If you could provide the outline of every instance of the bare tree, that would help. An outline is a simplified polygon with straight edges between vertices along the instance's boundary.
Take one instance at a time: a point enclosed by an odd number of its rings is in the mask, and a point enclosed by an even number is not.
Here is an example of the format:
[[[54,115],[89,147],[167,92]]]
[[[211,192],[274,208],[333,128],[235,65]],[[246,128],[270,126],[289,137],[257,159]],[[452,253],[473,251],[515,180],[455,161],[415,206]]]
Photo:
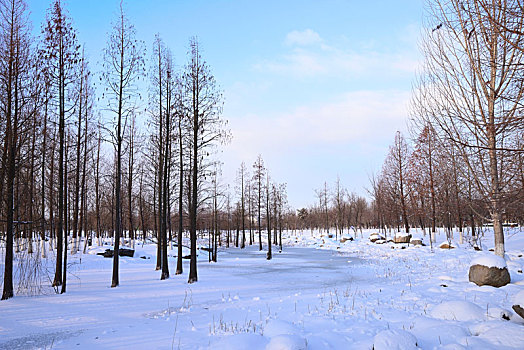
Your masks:
[[[315,190],[315,194],[319,200],[319,208],[323,215],[322,215],[324,220],[323,221],[324,230],[325,228],[327,234],[329,234],[329,225],[330,227],[329,218],[329,214],[328,199],[329,191],[328,187],[327,182],[324,182],[324,186],[321,188],[317,190]]]
[[[403,224],[407,233],[409,233],[409,224],[407,210],[407,201],[408,193],[406,183],[407,173],[408,169],[409,151],[407,143],[401,133],[397,131],[394,143],[390,148],[390,150],[384,164],[383,175],[391,191],[393,201],[399,200],[397,207],[399,210],[399,219]]]
[[[421,202],[423,212],[425,212],[425,205],[424,200],[429,196],[430,206],[431,230],[431,241],[433,241],[436,230],[436,222],[437,218],[436,213],[436,174],[438,166],[437,161],[439,151],[436,137],[434,129],[430,124],[422,125],[422,129],[416,139],[414,149],[411,155],[408,167],[409,178],[416,188],[413,192],[416,192]]]
[[[339,235],[341,236],[343,232],[344,226],[344,215],[346,204],[344,200],[346,190],[345,190],[341,184],[339,175],[335,183],[335,187],[332,200],[336,211],[336,239]]]
[[[158,251],[161,256],[157,261],[161,264],[156,269],[162,268],[161,279],[165,279],[169,278],[167,243],[167,231],[168,227],[170,182],[171,154],[174,131],[173,117],[175,112],[175,92],[176,82],[171,53],[157,34],[153,46],[151,73],[151,94],[150,96],[153,118],[152,124],[156,126],[156,133],[152,139],[155,144],[155,152],[157,156],[157,191],[158,195],[157,199],[158,227],[157,237]]]
[[[66,140],[66,117],[73,111],[75,99],[70,88],[76,78],[76,68],[79,58],[79,46],[76,42],[76,34],[71,25],[69,20],[65,14],[60,0],[56,0],[51,6],[48,13],[46,26],[43,30],[44,34],[44,49],[41,54],[47,63],[46,70],[55,99],[53,102],[56,107],[59,121],[58,130],[59,137],[58,192],[57,253],[57,261],[53,286],[63,285],[62,264],[62,254],[66,255],[67,251],[63,248],[64,242],[67,242],[67,232],[64,228],[67,217],[65,191],[67,173],[64,169],[68,160],[65,156]],[[61,291],[66,291],[64,286]]]
[[[246,197],[245,193],[246,187],[246,179],[248,175],[246,166],[244,162],[242,162],[237,172],[237,183],[238,181],[237,191],[240,196],[241,210],[241,218],[242,232],[241,249],[245,248],[246,239],[245,230],[245,201]],[[238,237],[235,243],[238,248]]]
[[[266,171],[263,160],[261,155],[258,155],[257,159],[253,165],[253,176],[252,183],[255,188],[254,191],[254,197],[256,202],[257,218],[257,224],[259,239],[259,250],[262,250],[261,215],[263,194],[262,190],[263,188],[263,181]]]
[[[426,57],[425,65],[416,86],[414,99],[418,118],[432,124],[442,142],[452,143],[465,166],[461,169],[474,179],[473,184],[488,206],[494,229],[495,253],[504,257],[504,241],[502,218],[506,205],[514,190],[512,180],[515,174],[515,154],[523,151],[518,145],[524,123],[522,109],[524,86],[522,82],[522,66],[524,62],[524,53],[515,43],[522,43],[522,37],[518,32],[522,30],[523,23],[522,16],[514,17],[508,9],[514,2],[460,0],[442,1],[429,1],[428,9],[431,19],[422,44],[422,49]],[[506,30],[496,23],[509,25],[513,30]]]
[[[136,101],[139,96],[136,84],[137,80],[144,74],[143,47],[135,38],[135,29],[126,17],[121,1],[119,15],[113,26],[113,30],[109,35],[107,46],[104,51],[104,71],[101,78],[105,83],[108,109],[115,114],[115,129],[112,133],[114,145],[116,150],[115,189],[115,231],[112,280],[111,287],[117,287],[119,283],[119,247],[122,234],[122,199],[121,195],[123,130],[129,117],[135,113],[136,107]]]
[[[190,173],[191,177],[191,195],[189,215],[190,221],[190,229],[191,255],[189,276],[188,283],[197,282],[196,240],[197,230],[197,215],[200,204],[199,192],[202,188],[201,182],[207,172],[207,168],[213,163],[207,162],[208,157],[219,144],[229,140],[229,132],[226,127],[226,121],[222,118],[223,96],[207,63],[202,58],[197,40],[194,38],[190,40],[189,61],[185,66],[182,81],[184,85],[187,99],[187,107],[190,120],[189,126],[190,142],[192,148]]]
[[[5,264],[2,300],[8,299],[14,296],[13,287],[13,242],[15,231],[14,226],[15,198],[15,182],[17,175],[17,158],[20,137],[23,132],[24,119],[27,118],[27,106],[30,93],[28,82],[28,74],[31,56],[29,30],[27,22],[26,5],[24,1],[13,0],[9,1],[3,0],[0,4],[0,77],[1,87],[0,93],[3,98],[0,106],[2,117],[5,121],[5,136],[0,183],[2,184],[0,189],[1,201],[4,201],[4,178],[6,178],[6,219],[7,219]]]
[[[272,223],[270,203],[271,202],[270,193],[271,191],[270,178],[269,174],[266,174],[266,183],[265,188],[266,192],[265,197],[266,201],[265,205],[266,209],[266,221],[268,240],[268,245],[267,260],[271,260],[272,258],[272,252],[271,231],[271,225]]]

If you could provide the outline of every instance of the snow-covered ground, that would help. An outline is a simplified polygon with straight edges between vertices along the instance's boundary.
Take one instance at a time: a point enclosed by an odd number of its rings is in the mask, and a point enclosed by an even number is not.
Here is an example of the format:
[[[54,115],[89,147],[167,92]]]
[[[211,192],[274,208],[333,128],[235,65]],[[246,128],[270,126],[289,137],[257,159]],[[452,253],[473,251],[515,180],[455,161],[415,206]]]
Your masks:
[[[207,252],[199,251],[199,283],[187,284],[188,260],[184,261],[184,274],[160,282],[160,272],[155,270],[156,246],[136,247],[146,259],[121,257],[120,287],[110,288],[112,260],[91,254],[69,256],[68,292],[62,295],[20,296],[0,302],[0,349],[208,349],[418,349],[524,349],[524,320],[511,310],[515,296],[524,289],[524,232],[515,229],[506,236],[507,262],[512,282],[501,288],[479,287],[468,281],[468,267],[473,259],[487,253],[493,239],[488,234],[483,243],[485,252],[477,252],[467,244],[456,243],[457,249],[443,249],[392,243],[378,244],[369,242],[370,231],[359,232],[354,241],[341,242],[318,233],[289,234],[286,238],[283,253],[274,252],[274,260],[266,261],[266,251],[259,252],[257,247],[220,249],[217,263],[207,263]],[[170,268],[173,273],[177,259],[170,258]],[[441,235],[437,239],[438,244],[446,238]],[[93,248],[90,252],[95,253],[102,248]]]

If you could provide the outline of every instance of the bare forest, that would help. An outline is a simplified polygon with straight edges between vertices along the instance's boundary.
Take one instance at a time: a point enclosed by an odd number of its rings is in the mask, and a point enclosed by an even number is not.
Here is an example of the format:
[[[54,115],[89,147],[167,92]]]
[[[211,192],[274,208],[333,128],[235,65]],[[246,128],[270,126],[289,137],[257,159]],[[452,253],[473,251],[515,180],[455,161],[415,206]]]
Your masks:
[[[176,275],[183,274],[183,246],[190,248],[188,282],[197,282],[197,240],[205,240],[209,261],[218,261],[218,247],[243,247],[254,245],[266,251],[267,260],[282,249],[282,233],[320,230],[338,238],[347,233],[358,235],[364,229],[377,228],[386,234],[418,228],[431,237],[439,227],[475,246],[481,227],[493,226],[496,254],[504,256],[504,226],[524,223],[524,106],[524,23],[522,1],[429,1],[420,47],[424,60],[414,84],[410,108],[409,135],[391,132],[392,142],[381,170],[369,176],[370,183],[363,196],[345,188],[340,179],[311,191],[315,196],[312,206],[294,209],[289,206],[285,182],[274,181],[261,155],[239,165],[235,181],[228,185],[222,177],[220,151],[233,137],[223,112],[224,98],[218,79],[203,56],[197,37],[190,38],[183,66],[175,66],[172,51],[157,34],[148,44],[137,39],[133,23],[121,5],[105,44],[101,72],[94,72],[82,45],[78,41],[74,22],[61,0],[51,2],[39,35],[32,34],[28,5],[22,0],[0,0],[0,22],[0,231],[2,255],[5,259],[2,300],[13,297],[16,291],[31,293],[49,278],[57,293],[66,293],[68,256],[85,252],[89,247],[111,241],[113,265],[110,286],[119,286],[119,258],[139,242],[157,244],[156,267],[160,279],[169,279],[168,251],[177,250]],[[54,259],[54,271],[44,270],[41,260]]]

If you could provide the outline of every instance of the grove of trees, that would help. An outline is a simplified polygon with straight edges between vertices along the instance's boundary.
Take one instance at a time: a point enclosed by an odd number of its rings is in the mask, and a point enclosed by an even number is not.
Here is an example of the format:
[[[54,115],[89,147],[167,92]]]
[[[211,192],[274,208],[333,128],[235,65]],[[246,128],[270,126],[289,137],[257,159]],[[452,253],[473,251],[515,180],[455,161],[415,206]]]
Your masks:
[[[190,38],[186,64],[176,68],[172,52],[159,35],[155,36],[149,58],[146,44],[136,39],[136,32],[122,2],[105,45],[101,73],[92,73],[84,47],[79,44],[74,24],[61,0],[52,0],[39,36],[33,36],[25,0],[0,0],[0,238],[5,263],[2,286],[2,299],[12,298],[16,291],[32,293],[50,278],[56,292],[66,293],[68,256],[86,251],[89,245],[112,244],[113,269],[111,287],[119,286],[119,250],[135,249],[135,240],[157,243],[156,267],[162,280],[170,277],[168,254],[176,243],[177,249],[176,275],[182,274],[183,244],[190,244],[188,283],[197,282],[197,238],[209,237],[210,260],[216,261],[218,245],[239,244],[238,234],[242,231],[242,247],[246,245],[246,230],[249,226],[249,244],[253,244],[255,213],[259,213],[258,230],[283,234],[285,214],[288,210],[284,184],[272,184],[264,167],[259,174],[257,191],[243,162],[239,193],[231,193],[221,177],[220,146],[228,143],[232,136],[223,113],[223,93],[201,51],[198,38]],[[52,272],[39,259],[54,261]]]
[[[39,36],[33,36],[25,0],[0,0],[0,244],[5,260],[2,285],[2,300],[12,298],[16,292],[35,293],[44,282],[52,285],[57,293],[66,293],[68,257],[86,251],[89,245],[111,244],[113,263],[111,287],[119,286],[119,250],[134,249],[137,240],[158,245],[155,266],[162,280],[170,278],[168,257],[176,244],[176,275],[183,274],[183,245],[190,249],[188,283],[197,282],[197,239],[208,241],[209,261],[218,261],[218,246],[245,248],[253,244],[271,260],[277,247],[282,252],[282,235],[285,230],[321,230],[337,239],[346,233],[355,235],[364,228],[375,227],[387,233],[419,227],[434,240],[437,227],[444,227],[449,237],[455,233],[477,245],[481,225],[493,225],[496,255],[504,256],[504,223],[524,223],[524,10],[521,0],[427,0],[427,22],[421,45],[424,61],[414,86],[410,110],[410,136],[396,132],[380,172],[370,177],[369,199],[347,190],[338,177],[332,185],[325,182],[315,192],[315,205],[295,211],[288,206],[286,184],[274,182],[262,156],[240,164],[234,185],[223,182],[219,152],[232,136],[223,113],[224,96],[195,36],[189,39],[186,62],[176,67],[172,51],[158,34],[154,37],[149,55],[147,44],[140,41],[122,3],[105,45],[101,73],[93,73],[84,48],[78,41],[75,26],[61,0],[52,0]],[[53,262],[52,272],[39,259]]]
[[[373,221],[380,226],[403,226],[407,232],[412,224],[435,231],[436,226],[445,226],[450,234],[455,226],[462,237],[466,229],[473,240],[478,234],[476,227],[487,223],[493,226],[496,255],[505,256],[503,222],[523,223],[524,219],[524,169],[523,165],[524,125],[524,50],[522,1],[466,0],[428,0],[428,21],[421,45],[425,60],[415,85],[411,107],[413,143],[408,141],[398,132],[380,174],[372,180],[373,204],[378,208]]]

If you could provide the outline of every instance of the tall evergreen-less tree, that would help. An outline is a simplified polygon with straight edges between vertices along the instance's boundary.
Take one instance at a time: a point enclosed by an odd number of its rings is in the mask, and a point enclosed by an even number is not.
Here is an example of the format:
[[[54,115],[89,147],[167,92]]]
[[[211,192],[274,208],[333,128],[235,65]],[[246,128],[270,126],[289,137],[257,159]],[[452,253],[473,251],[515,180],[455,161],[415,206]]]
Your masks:
[[[241,243],[241,249],[245,248],[246,239],[245,230],[245,201],[246,197],[245,193],[246,185],[246,180],[248,175],[246,166],[244,162],[242,162],[237,172],[238,191],[240,195],[241,211],[242,238]],[[238,240],[235,245],[238,246]]]
[[[0,95],[3,97],[0,104],[0,110],[1,116],[5,121],[4,149],[3,150],[0,179],[0,200],[4,202],[4,181],[7,180],[5,189],[6,205],[5,209],[7,222],[4,280],[3,284],[2,301],[14,297],[13,286],[13,242],[14,236],[15,188],[17,157],[20,135],[23,131],[22,126],[28,97],[27,85],[29,68],[31,56],[29,31],[27,23],[26,5],[24,1],[16,0],[1,0],[0,5]],[[0,214],[2,206],[0,204]]]
[[[53,106],[56,110],[58,121],[59,151],[58,178],[58,218],[56,234],[57,238],[57,259],[53,286],[62,285],[64,277],[62,259],[67,252],[63,247],[67,239],[67,231],[65,231],[66,211],[65,185],[67,174],[64,169],[66,160],[66,117],[73,111],[75,99],[71,87],[76,78],[76,69],[79,58],[79,46],[76,39],[76,34],[69,20],[66,15],[60,0],[56,0],[52,4],[47,14],[46,25],[43,30],[44,38],[44,47],[42,51],[43,59],[47,62],[46,69],[53,97]]]
[[[390,150],[384,164],[383,175],[391,190],[392,198],[396,203],[397,214],[398,220],[402,222],[407,233],[409,233],[409,225],[407,203],[408,192],[406,183],[408,167],[408,162],[410,155],[407,143],[401,132],[396,132],[394,144],[390,148]]]
[[[158,246],[161,257],[159,261],[162,270],[161,279],[169,278],[167,243],[167,231],[169,226],[171,182],[170,176],[172,171],[172,152],[175,133],[175,125],[174,121],[176,112],[177,83],[171,51],[165,45],[157,34],[154,41],[152,58],[150,101],[153,119],[152,123],[156,129],[152,139],[154,140],[157,166],[157,190],[158,196],[157,200],[158,224]]]
[[[136,40],[134,27],[125,15],[122,3],[120,3],[120,12],[111,32],[104,53],[104,71],[101,78],[106,85],[106,92],[108,109],[114,113],[114,119],[115,129],[112,133],[116,159],[115,174],[115,212],[114,225],[115,231],[112,280],[111,287],[117,287],[119,283],[119,246],[122,233],[122,195],[121,191],[122,173],[122,155],[123,129],[129,117],[135,113],[137,106],[137,100],[139,93],[136,83],[144,73],[144,52],[143,45]]]
[[[267,260],[271,260],[272,258],[272,250],[271,231],[272,217],[271,219],[270,196],[271,188],[270,181],[270,177],[268,173],[266,176],[266,182],[265,189],[266,193],[265,196],[266,204],[265,202],[266,212],[266,221],[268,240],[268,245]]]
[[[263,160],[261,155],[258,155],[257,159],[253,165],[253,176],[254,196],[256,201],[257,219],[257,225],[259,240],[259,248],[260,252],[263,249],[262,244],[261,221],[262,202],[263,196],[263,181],[266,171]]]
[[[176,124],[177,131],[178,151],[178,176],[179,174],[178,183],[178,221],[177,244],[177,265],[175,274],[177,275],[182,274],[183,270],[182,256],[184,221],[183,215],[184,213],[183,207],[184,189],[184,173],[185,169],[184,165],[185,159],[184,149],[186,137],[185,133],[188,120],[184,106],[184,90],[179,76],[176,85],[175,102]]]
[[[189,277],[188,282],[192,283],[198,281],[197,270],[196,250],[197,212],[203,198],[201,191],[203,188],[202,183],[212,163],[208,159],[219,144],[229,140],[230,135],[225,121],[222,116],[223,96],[207,63],[202,58],[197,39],[190,39],[189,60],[184,69],[182,80],[184,87],[189,119],[188,132],[190,136],[191,153],[190,180],[190,204],[189,208],[191,253]]]

